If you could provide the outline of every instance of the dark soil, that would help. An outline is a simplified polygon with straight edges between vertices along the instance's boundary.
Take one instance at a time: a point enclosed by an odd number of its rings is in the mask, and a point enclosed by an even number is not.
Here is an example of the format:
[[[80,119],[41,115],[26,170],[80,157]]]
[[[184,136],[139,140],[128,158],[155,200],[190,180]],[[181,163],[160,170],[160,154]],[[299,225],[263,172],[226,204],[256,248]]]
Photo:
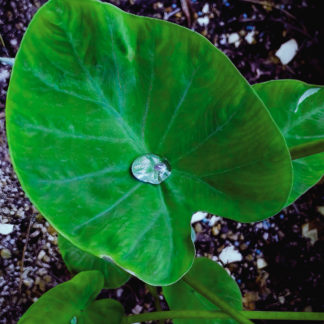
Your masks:
[[[281,0],[275,1],[241,0],[190,1],[116,0],[111,2],[129,12],[171,21],[193,29],[207,37],[210,41],[227,54],[250,83],[254,83],[274,79],[293,78],[316,84],[324,84],[324,52],[323,41],[324,29],[322,0]],[[323,268],[324,243],[323,236],[324,183],[316,186],[294,204],[268,220],[254,224],[242,224],[221,219],[210,227],[208,218],[194,225],[197,235],[196,247],[198,255],[204,255],[219,261],[218,256],[225,246],[233,245],[243,255],[243,262],[227,263],[226,267],[235,278],[242,291],[245,308],[263,310],[324,311],[324,300],[322,296],[324,289]],[[60,282],[67,280],[69,276],[57,250],[55,233],[48,223],[37,213],[23,193],[14,174],[9,160],[4,132],[4,113],[5,99],[11,68],[0,64],[0,172],[0,220],[15,224],[15,231],[7,236],[0,235],[0,250],[6,248],[13,254],[9,259],[0,258],[0,323],[15,323],[24,311],[45,291]],[[0,56],[14,57],[27,26],[33,15],[45,0],[0,0]],[[109,296],[120,300],[129,314],[154,310],[152,298],[141,282],[134,278],[118,290],[102,292],[102,296]],[[281,64],[275,53],[282,43],[294,38],[298,44],[298,53],[288,65]],[[306,224],[317,231],[319,239],[314,242],[302,236],[302,227]],[[228,43],[228,35],[238,33],[240,37],[238,46]],[[252,45],[244,39],[250,31],[255,31]],[[198,22],[198,18],[208,18],[208,24],[204,27]],[[257,266],[257,259],[262,259],[267,263],[262,269]],[[189,4],[189,13],[184,8],[184,3]]]

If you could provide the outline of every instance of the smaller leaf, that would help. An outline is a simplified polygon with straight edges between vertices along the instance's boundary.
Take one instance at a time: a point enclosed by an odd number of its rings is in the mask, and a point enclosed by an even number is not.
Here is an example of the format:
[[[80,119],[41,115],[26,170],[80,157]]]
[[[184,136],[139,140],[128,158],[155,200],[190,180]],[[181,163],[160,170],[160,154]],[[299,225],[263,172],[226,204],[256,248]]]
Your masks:
[[[92,270],[97,270],[101,272],[104,276],[104,288],[109,289],[113,289],[117,288],[121,286],[129,280],[130,275],[115,264],[112,260],[104,259],[95,256],[80,249],[74,245],[62,236],[62,235],[58,235],[58,245],[63,259],[69,271],[76,273],[83,271]]]
[[[18,322],[20,324],[33,324],[37,323],[48,324],[56,324],[83,323],[82,318],[82,314],[96,297],[100,292],[103,287],[103,275],[98,271],[88,271],[80,273],[70,280],[53,288],[40,297],[38,301],[31,306]]]
[[[253,87],[269,110],[281,131],[291,152],[306,156],[292,160],[294,176],[293,185],[287,205],[291,204],[300,196],[317,183],[324,174],[324,86],[311,85],[297,80],[276,80],[253,85]]]
[[[186,277],[191,277],[210,290],[233,308],[242,311],[242,299],[239,287],[236,283],[219,264],[206,258],[196,258],[191,270],[186,275]],[[166,299],[171,310],[202,310],[217,311],[221,310],[203,296],[196,291],[182,279],[180,281],[170,286],[163,287],[163,292]],[[178,319],[173,321],[176,324],[230,324],[236,324],[237,321],[230,319],[210,319],[206,320],[200,319]]]
[[[124,314],[124,308],[120,303],[115,300],[111,299],[102,299],[94,302],[88,307],[86,312],[84,313],[83,318],[85,324],[118,324],[122,323],[122,321]]]

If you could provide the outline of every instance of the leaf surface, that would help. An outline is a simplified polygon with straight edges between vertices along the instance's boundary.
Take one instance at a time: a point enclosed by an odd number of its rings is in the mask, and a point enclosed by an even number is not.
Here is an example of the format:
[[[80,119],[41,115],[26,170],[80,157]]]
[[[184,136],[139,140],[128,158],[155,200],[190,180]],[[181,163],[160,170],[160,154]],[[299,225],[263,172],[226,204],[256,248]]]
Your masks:
[[[83,313],[83,320],[85,324],[121,324],[124,316],[124,312],[125,312],[123,307],[120,303],[115,300],[111,299],[102,299],[93,302],[87,309],[87,311]]]
[[[233,308],[239,311],[242,310],[242,299],[239,287],[236,283],[219,264],[206,258],[196,258],[191,270],[186,275],[186,277],[190,277],[199,282],[199,284],[207,288]],[[200,310],[217,311],[221,310],[195,290],[182,279],[180,281],[170,286],[163,287],[163,293],[171,310]],[[214,319],[210,320],[198,319],[174,319],[174,324],[236,324],[237,321],[230,319]]]
[[[111,257],[115,263],[146,282],[155,285],[166,285],[177,281],[192,265],[194,254],[190,223],[191,215],[198,210],[206,211],[243,222],[256,221],[271,216],[280,210],[286,201],[291,185],[291,165],[289,153],[283,138],[263,104],[227,57],[202,36],[184,28],[163,21],[127,14],[113,6],[96,1],[51,0],[38,11],[27,30],[16,58],[8,93],[6,114],[8,137],[12,160],[22,186],[34,204],[55,228],[79,248],[99,257]],[[139,156],[148,153],[156,154],[167,159],[171,165],[171,175],[160,185],[141,183],[132,176],[130,171],[132,162]]]
[[[69,271],[78,273],[82,271],[97,270],[101,272],[104,276],[105,281],[104,288],[109,289],[114,289],[119,287],[126,283],[130,277],[130,275],[112,262],[112,260],[99,258],[91,254],[81,250],[75,246],[66,239],[61,235],[58,235],[58,244],[60,252],[65,263]]]
[[[82,319],[83,313],[87,311],[87,308],[100,292],[103,287],[104,280],[102,274],[98,271],[87,271],[80,273],[70,280],[64,283],[58,285],[48,291],[43,295],[31,306],[18,322],[20,324],[32,324],[36,323],[53,324],[67,324],[75,322],[79,324],[85,323]]]
[[[292,161],[294,174],[293,187],[287,203],[288,205],[292,203],[300,196],[319,181],[324,173],[324,87],[320,86],[307,84],[303,82],[295,80],[276,80],[258,84],[253,86],[269,110],[272,116],[278,125],[284,136],[290,149],[303,146],[305,150],[311,145],[318,148],[322,147],[321,152],[316,152],[306,157],[296,159]]]

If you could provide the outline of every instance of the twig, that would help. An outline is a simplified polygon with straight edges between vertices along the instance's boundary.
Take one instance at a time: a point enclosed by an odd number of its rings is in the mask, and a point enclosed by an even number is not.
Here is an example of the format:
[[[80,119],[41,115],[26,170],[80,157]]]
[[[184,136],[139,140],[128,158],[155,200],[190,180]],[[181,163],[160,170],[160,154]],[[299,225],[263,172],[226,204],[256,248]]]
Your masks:
[[[190,28],[192,27],[193,19],[193,12],[191,4],[191,0],[181,0],[181,4],[182,10],[184,13],[187,19],[188,27]]]
[[[33,223],[34,217],[33,213],[31,217],[31,219],[30,217],[28,228],[27,227],[26,239],[22,254],[22,257],[20,267],[20,274],[19,287],[19,291],[21,294],[22,281],[22,277],[23,273],[24,265],[25,254],[27,249],[30,233],[31,228],[34,222]]]
[[[156,311],[162,311],[162,310],[161,306],[158,292],[156,287],[148,284],[146,284],[146,286],[149,291],[153,297],[156,309]],[[164,324],[164,322],[161,318],[159,321],[159,324]]]

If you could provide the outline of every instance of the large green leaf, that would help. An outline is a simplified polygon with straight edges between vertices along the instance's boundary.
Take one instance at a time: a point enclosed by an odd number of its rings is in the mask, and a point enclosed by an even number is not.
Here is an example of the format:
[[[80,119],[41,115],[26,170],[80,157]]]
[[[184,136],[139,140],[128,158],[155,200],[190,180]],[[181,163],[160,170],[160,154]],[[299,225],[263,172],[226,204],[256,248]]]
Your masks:
[[[194,247],[190,237],[190,218],[195,211],[202,210],[243,222],[256,221],[270,216],[281,210],[291,189],[291,161],[284,139],[261,101],[226,56],[200,35],[186,29],[166,22],[127,14],[111,5],[89,0],[51,0],[36,14],[26,32],[17,55],[8,92],[6,117],[9,144],[13,164],[24,189],[32,201],[53,226],[79,248],[99,257],[111,257],[117,264],[150,284],[165,285],[176,281],[193,265]],[[166,158],[171,163],[172,173],[161,185],[155,185],[139,182],[130,173],[131,164],[137,157],[147,153],[153,153]]]
[[[292,151],[296,148],[302,147],[306,152],[308,147],[321,147],[322,154],[317,151],[306,157],[293,160],[293,170],[294,174],[293,187],[289,198],[287,204],[292,203],[301,195],[320,180],[324,173],[324,86],[310,85],[300,81],[294,80],[277,80],[258,84],[253,86],[269,110],[272,116],[281,130],[287,142],[288,146]]]
[[[60,234],[58,237],[58,245],[63,259],[69,271],[78,273],[78,272],[90,270],[97,270],[101,272],[104,276],[105,281],[104,288],[109,289],[114,289],[119,287],[123,285],[130,277],[130,275],[112,262],[112,260],[107,259],[107,260],[97,257],[78,248],[71,243]]]
[[[186,277],[192,278],[196,281],[219,297],[233,308],[239,311],[242,310],[242,299],[239,287],[236,283],[219,264],[206,258],[196,258],[191,270],[186,275]],[[217,311],[221,310],[203,296],[196,291],[182,279],[180,281],[170,286],[163,287],[163,293],[171,310],[201,310]],[[231,319],[222,320],[218,319],[211,320],[195,319],[176,319],[178,320],[173,320],[175,324],[210,324],[214,323],[227,324],[234,324],[238,322]]]
[[[40,297],[40,299],[31,306],[18,322],[20,324],[33,324],[37,323],[50,324],[66,324],[75,323],[79,324],[94,323],[89,320],[95,317],[94,313],[97,312],[96,318],[104,317],[98,323],[107,323],[107,319],[113,319],[108,323],[119,324],[124,313],[123,308],[120,304],[115,301],[96,302],[92,303],[103,287],[104,280],[102,274],[98,271],[87,271],[80,273],[70,280],[53,288]],[[106,304],[107,308],[103,308]]]

